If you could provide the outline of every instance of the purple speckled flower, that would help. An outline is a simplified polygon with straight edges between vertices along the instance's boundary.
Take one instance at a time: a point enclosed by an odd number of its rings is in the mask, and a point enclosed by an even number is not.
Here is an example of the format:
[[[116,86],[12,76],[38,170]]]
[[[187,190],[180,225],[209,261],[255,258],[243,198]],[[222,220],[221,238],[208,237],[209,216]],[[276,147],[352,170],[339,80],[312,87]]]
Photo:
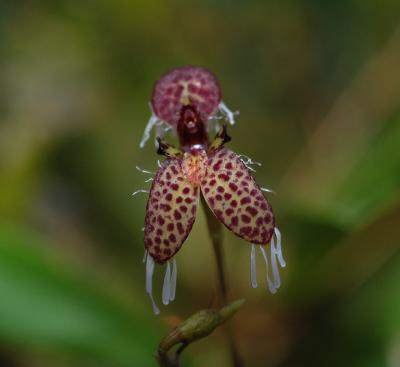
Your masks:
[[[267,286],[273,294],[280,285],[278,265],[285,267],[281,249],[281,235],[275,224],[274,214],[270,205],[264,196],[263,191],[269,191],[258,186],[250,171],[252,162],[249,158],[244,159],[224,146],[230,140],[224,124],[211,143],[208,138],[209,122],[220,109],[225,112],[228,121],[233,122],[233,113],[228,112],[225,105],[221,108],[221,94],[219,84],[214,75],[204,68],[190,66],[172,70],[161,78],[155,85],[151,106],[154,114],[150,120],[157,119],[155,123],[150,121],[142,144],[147,140],[151,127],[161,121],[177,133],[181,148],[175,148],[162,140],[158,133],[158,153],[166,157],[154,177],[147,205],[144,232],[144,242],[146,250],[146,289],[152,301],[154,313],[159,313],[152,294],[152,280],[155,263],[166,264],[166,270],[162,295],[163,304],[167,304],[175,298],[177,267],[174,257],[188,236],[194,223],[200,195],[202,195],[213,213],[228,229],[251,244],[251,285],[257,287],[255,253],[258,244],[264,258],[267,269]],[[266,245],[270,246],[270,261],[266,251]],[[271,277],[268,268],[269,262],[272,269]],[[172,270],[170,263],[172,258]]]

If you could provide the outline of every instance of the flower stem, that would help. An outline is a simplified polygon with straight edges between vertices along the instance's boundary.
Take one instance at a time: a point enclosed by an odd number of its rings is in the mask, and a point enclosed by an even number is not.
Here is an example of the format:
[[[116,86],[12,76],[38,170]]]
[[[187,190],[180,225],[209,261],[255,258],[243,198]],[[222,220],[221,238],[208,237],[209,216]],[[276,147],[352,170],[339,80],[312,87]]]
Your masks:
[[[205,214],[209,233],[212,243],[216,261],[218,281],[218,292],[221,305],[224,306],[228,304],[228,289],[225,274],[225,269],[223,245],[223,228],[221,224],[210,210],[203,197],[201,195],[201,199]],[[224,329],[228,343],[233,367],[242,367],[244,366],[238,350],[236,342],[229,322],[224,325]]]
[[[206,205],[203,198],[202,199],[203,205],[206,216],[207,224],[209,233],[212,243],[217,269],[218,282],[219,288],[218,287],[220,302],[223,305],[227,304],[227,285],[225,277],[225,272],[224,255],[222,243],[223,243],[223,232],[221,223],[214,216]]]
[[[159,345],[156,357],[161,367],[179,367],[181,354],[186,347],[192,343],[209,335],[218,327],[223,324],[232,317],[240,308],[244,302],[244,300],[236,300],[218,310],[208,309],[201,310],[188,318],[175,328],[165,337],[161,341]],[[178,345],[179,346],[174,353],[172,349]]]

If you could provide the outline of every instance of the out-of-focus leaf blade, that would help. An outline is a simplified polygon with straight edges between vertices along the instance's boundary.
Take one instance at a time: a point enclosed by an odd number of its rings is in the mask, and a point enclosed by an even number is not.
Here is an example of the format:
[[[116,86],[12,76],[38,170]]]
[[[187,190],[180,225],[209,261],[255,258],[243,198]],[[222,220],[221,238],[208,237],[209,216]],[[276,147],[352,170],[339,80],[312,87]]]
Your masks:
[[[32,234],[24,233],[0,225],[0,338],[8,344],[24,348],[39,347],[44,350],[56,351],[106,362],[113,366],[147,366],[155,364],[152,354],[157,343],[156,337],[142,315],[135,313],[135,305],[129,307],[82,276],[75,275],[56,257],[50,254],[32,238]]]
[[[343,224],[347,226],[354,226],[362,225],[376,217],[378,211],[382,211],[388,204],[393,203],[393,200],[400,190],[400,161],[399,157],[400,135],[400,117],[397,116],[395,120],[377,137],[374,143],[370,145],[346,179],[338,188],[332,199],[332,212],[337,214]]]
[[[376,219],[383,212],[391,206],[397,205],[400,189],[400,161],[399,157],[400,135],[400,116],[396,116],[388,125],[360,155],[358,160],[349,173],[335,188],[323,204],[317,206],[307,203],[292,203],[290,211],[302,217],[306,216],[317,222],[324,222],[346,231],[361,227]]]

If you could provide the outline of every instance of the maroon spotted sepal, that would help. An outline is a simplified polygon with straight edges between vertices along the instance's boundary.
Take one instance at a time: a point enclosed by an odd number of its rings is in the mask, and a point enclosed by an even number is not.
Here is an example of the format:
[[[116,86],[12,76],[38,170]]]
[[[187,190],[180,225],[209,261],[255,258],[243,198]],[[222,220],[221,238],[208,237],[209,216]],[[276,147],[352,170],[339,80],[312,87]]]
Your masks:
[[[265,198],[260,188],[255,181],[249,170],[237,155],[226,148],[222,148],[208,158],[206,175],[201,185],[201,191],[209,206],[219,220],[230,230],[250,243],[265,245],[269,243],[274,232],[274,215],[271,207]]]
[[[194,186],[188,181],[184,177],[181,166],[181,159],[173,158],[165,161],[159,169],[155,177],[151,188],[146,211],[144,236],[145,238],[145,246],[150,256],[158,263],[163,263],[170,259],[180,248],[187,237],[194,223],[198,202],[199,188]]]

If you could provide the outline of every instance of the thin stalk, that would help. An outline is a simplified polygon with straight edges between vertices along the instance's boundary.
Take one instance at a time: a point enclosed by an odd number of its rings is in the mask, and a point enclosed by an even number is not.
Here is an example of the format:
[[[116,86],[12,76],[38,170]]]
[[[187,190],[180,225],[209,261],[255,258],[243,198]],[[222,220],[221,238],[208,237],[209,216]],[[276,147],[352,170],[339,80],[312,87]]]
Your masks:
[[[212,243],[216,262],[218,281],[218,290],[221,306],[226,306],[228,303],[228,288],[225,276],[225,269],[223,245],[223,229],[222,225],[213,214],[202,196],[201,199],[205,214],[209,233]],[[229,347],[233,367],[242,367],[244,366],[238,350],[236,342],[233,335],[231,327],[229,322],[224,324],[224,329]]]
[[[244,302],[244,300],[236,300],[218,310],[210,309],[204,309],[194,314],[184,321],[170,332],[169,334],[162,339],[159,345],[156,357],[161,367],[180,367],[180,360],[181,354],[185,348],[194,342],[210,335],[216,328],[225,323],[238,311]],[[172,350],[176,345],[178,347],[174,353]]]

